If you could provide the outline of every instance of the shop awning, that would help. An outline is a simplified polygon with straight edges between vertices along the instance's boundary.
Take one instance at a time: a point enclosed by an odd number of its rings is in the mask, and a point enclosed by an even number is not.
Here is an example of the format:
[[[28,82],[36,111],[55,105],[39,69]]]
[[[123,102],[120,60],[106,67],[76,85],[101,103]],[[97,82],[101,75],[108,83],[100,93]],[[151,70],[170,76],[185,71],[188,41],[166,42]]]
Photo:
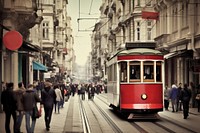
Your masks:
[[[48,70],[47,67],[42,64],[38,62],[33,61],[33,70],[47,71]]]
[[[18,51],[22,51],[33,52],[41,52],[42,51],[40,47],[36,45],[30,44],[32,43],[26,42],[24,41],[21,47],[20,47]]]
[[[176,52],[171,52],[173,53],[169,53],[165,55],[164,54],[164,59],[168,59],[174,56],[175,56]]]
[[[164,59],[168,59],[176,56],[179,56],[186,52],[187,51],[179,51],[175,52],[169,53],[165,55],[164,54]]]

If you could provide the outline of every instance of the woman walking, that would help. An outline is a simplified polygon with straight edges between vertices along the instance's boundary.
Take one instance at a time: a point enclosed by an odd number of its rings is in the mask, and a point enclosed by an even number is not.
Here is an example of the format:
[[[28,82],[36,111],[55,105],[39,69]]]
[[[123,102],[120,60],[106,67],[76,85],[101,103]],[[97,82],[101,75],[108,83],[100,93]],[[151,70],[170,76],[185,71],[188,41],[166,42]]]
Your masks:
[[[61,103],[63,99],[62,95],[61,90],[60,90],[58,85],[55,85],[54,88],[56,96],[55,107],[55,114],[56,112],[56,107],[59,114],[61,112],[59,112],[61,104]]]

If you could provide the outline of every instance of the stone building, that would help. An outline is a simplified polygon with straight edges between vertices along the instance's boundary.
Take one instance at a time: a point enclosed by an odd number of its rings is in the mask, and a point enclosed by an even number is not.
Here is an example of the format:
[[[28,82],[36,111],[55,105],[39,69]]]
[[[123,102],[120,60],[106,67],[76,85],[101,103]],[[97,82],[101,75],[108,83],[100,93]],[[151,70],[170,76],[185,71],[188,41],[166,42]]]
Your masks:
[[[200,32],[199,28],[200,16],[199,18],[200,3],[199,1],[191,0],[176,1],[176,0],[172,1],[166,0],[161,0],[156,2],[155,7],[154,5],[156,11],[160,12],[159,19],[156,25],[157,28],[156,35],[157,48],[161,50],[168,51],[170,54],[165,55],[166,61],[166,72],[167,84],[177,83],[187,83],[194,82],[195,84],[199,84],[199,51],[200,45],[199,36]]]
[[[0,3],[0,35],[1,43],[0,41],[1,54],[0,52],[1,61],[0,68],[1,66],[0,73],[1,73],[0,80],[6,82],[12,82],[14,83],[14,87],[17,88],[17,83],[23,81],[25,85],[27,85],[31,76],[29,72],[31,70],[29,57],[32,57],[32,54],[36,52],[41,52],[41,51],[40,47],[38,47],[30,43],[28,40],[30,33],[29,29],[40,23],[42,18],[37,14],[38,3],[34,0],[32,1],[14,0],[16,1],[8,0],[1,0]],[[14,30],[19,32],[23,37],[23,42],[21,47],[17,50],[12,50],[6,49],[6,48],[2,41],[4,35],[11,30]],[[13,45],[15,45],[15,40],[13,40]]]
[[[193,100],[194,102],[195,93],[198,91],[200,82],[200,58],[199,54],[200,48],[200,11],[199,13],[200,7],[200,1],[192,0],[185,0],[181,1],[175,0],[157,0],[154,6],[155,10],[160,13],[159,20],[156,25],[157,30],[156,31],[156,36],[155,40],[157,43],[157,48],[164,51],[166,51],[169,53],[165,57],[166,61],[166,65],[165,69],[166,73],[166,84],[170,86],[174,83],[176,84],[181,83],[185,84],[186,82],[193,90]],[[190,84],[193,83],[193,86]]]
[[[64,77],[64,74],[68,71],[71,73],[72,68],[75,61],[75,56],[73,50],[73,37],[71,31],[70,17],[67,14],[67,8],[68,0],[28,0],[30,1],[18,0],[13,1],[11,0],[0,0],[0,37],[1,41],[0,46],[0,57],[2,61],[0,63],[0,80],[6,82],[14,82],[14,87],[17,88],[18,82],[23,82],[26,86],[31,83],[33,83],[33,80],[44,80],[44,75],[43,77],[44,72],[48,72],[57,70],[58,77]],[[23,38],[23,42],[20,48],[16,50],[9,50],[2,41],[5,34],[11,30],[17,31],[21,34]],[[70,55],[70,61],[66,59],[68,53],[70,53],[68,56]],[[66,65],[70,62],[69,67]]]
[[[155,26],[156,20],[152,19],[142,19],[142,11],[154,11],[153,6],[153,1],[149,0],[136,1],[126,0],[102,0],[102,4],[99,9],[101,13],[100,20],[95,26],[93,33],[92,42],[92,50],[91,54],[92,58],[93,76],[98,78],[98,80],[106,80],[107,78],[106,65],[107,59],[113,55],[118,50],[127,42],[139,41],[140,42],[154,42],[156,28]]]

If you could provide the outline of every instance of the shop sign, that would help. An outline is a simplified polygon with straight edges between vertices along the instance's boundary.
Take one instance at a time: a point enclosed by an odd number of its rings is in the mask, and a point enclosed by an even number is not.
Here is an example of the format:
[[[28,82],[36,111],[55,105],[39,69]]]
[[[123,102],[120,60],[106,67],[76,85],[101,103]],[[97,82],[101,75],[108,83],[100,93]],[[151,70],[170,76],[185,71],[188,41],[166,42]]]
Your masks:
[[[10,50],[16,50],[20,48],[23,42],[23,38],[21,34],[19,32],[15,31],[8,31],[3,37],[3,42],[6,48]]]

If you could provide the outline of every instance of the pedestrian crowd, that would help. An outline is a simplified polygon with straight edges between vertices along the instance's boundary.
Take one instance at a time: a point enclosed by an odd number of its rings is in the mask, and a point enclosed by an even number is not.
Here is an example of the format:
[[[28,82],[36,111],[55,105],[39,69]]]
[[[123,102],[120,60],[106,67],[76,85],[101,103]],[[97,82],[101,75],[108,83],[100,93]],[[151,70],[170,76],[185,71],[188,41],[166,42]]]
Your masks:
[[[3,110],[5,113],[5,129],[6,133],[11,133],[12,131],[10,128],[10,124],[11,118],[12,116],[13,122],[13,132],[16,133],[22,133],[20,129],[23,118],[25,117],[25,121],[26,131],[28,133],[34,133],[34,132],[36,121],[41,115],[41,111],[43,107],[44,113],[44,118],[45,122],[44,124],[47,131],[49,131],[50,127],[51,119],[53,111],[54,109],[54,113],[60,113],[60,108],[64,108],[64,103],[69,99],[71,95],[74,96],[77,92],[78,94],[82,100],[85,100],[85,94],[88,93],[88,99],[89,99],[93,100],[94,98],[95,93],[98,94],[102,92],[104,90],[106,93],[107,89],[105,85],[86,84],[82,83],[83,84],[76,84],[66,83],[68,84],[61,83],[57,84],[53,84],[49,82],[42,82],[44,81],[38,82],[34,81],[33,84],[29,84],[26,89],[22,82],[18,83],[18,88],[14,88],[14,84],[12,83],[6,83],[2,82],[2,85],[3,91],[1,95],[1,103],[3,106]]]
[[[44,108],[44,112],[45,126],[47,131],[51,130],[50,129],[51,118],[53,110],[54,104],[55,106],[55,113],[58,112],[59,114],[59,108],[64,106],[64,91],[63,84],[59,84],[53,85],[49,82],[41,82],[37,84],[34,81],[33,84],[29,84],[26,89],[22,82],[18,83],[18,88],[14,89],[14,84],[12,83],[6,83],[2,82],[2,85],[3,91],[1,95],[1,103],[3,106],[3,110],[5,113],[5,129],[6,133],[11,133],[10,125],[11,117],[13,118],[13,132],[16,133],[21,133],[20,129],[23,118],[24,116],[25,118],[26,133],[34,133],[35,126],[37,118],[41,117],[41,112],[42,108]]]
[[[179,83],[178,87],[174,84],[173,83],[170,89],[167,85],[165,88],[164,93],[164,106],[165,110],[169,110],[169,105],[171,102],[172,112],[184,111],[183,112],[183,118],[186,119],[188,118],[189,114],[189,108],[190,106],[194,107],[197,102],[198,113],[200,110],[200,91],[198,88],[196,92],[194,92],[194,87],[192,81],[189,88],[188,84],[184,84],[182,89],[182,83]],[[199,95],[199,99],[198,97]]]

